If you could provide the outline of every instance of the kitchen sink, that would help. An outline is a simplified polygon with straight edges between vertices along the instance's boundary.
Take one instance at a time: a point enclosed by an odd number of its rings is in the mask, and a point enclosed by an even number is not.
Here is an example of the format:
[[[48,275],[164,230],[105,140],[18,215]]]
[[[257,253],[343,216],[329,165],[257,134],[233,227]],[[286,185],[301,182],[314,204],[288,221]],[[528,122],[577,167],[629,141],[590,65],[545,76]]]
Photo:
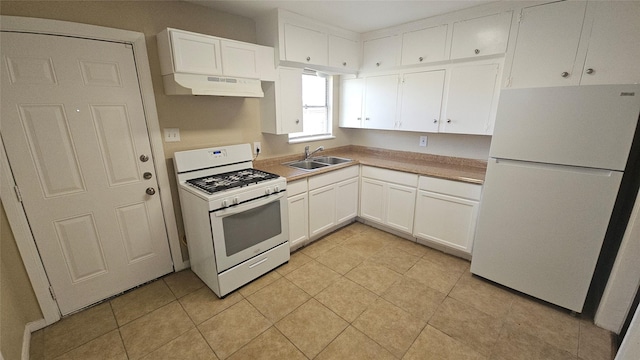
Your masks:
[[[283,164],[285,165],[296,168],[304,170],[312,170],[322,168],[328,166],[329,166],[329,164],[317,162],[309,160],[304,160],[300,161],[297,161]]]
[[[324,156],[320,157],[315,157],[308,160],[325,164],[333,165],[340,164],[352,161],[351,159],[337,157],[329,156]]]
[[[305,160],[290,162],[282,164],[284,165],[308,171],[324,168],[329,166],[336,165],[352,161],[351,159],[342,158],[338,157],[326,156],[320,157],[315,157]]]

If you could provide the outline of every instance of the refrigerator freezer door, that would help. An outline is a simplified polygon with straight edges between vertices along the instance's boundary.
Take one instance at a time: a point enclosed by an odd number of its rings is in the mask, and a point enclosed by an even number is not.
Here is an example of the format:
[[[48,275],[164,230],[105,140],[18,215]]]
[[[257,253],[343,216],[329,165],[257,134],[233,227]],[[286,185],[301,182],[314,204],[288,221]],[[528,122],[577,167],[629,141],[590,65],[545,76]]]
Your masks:
[[[549,302],[577,312],[581,312],[602,244],[622,176],[621,172],[503,160],[490,159],[487,171],[473,251],[471,269],[472,273]]]
[[[490,151],[490,157],[617,170],[624,170],[640,111],[640,85],[594,85],[590,86],[556,87],[550,88],[506,89],[501,92],[497,113],[495,128]]]

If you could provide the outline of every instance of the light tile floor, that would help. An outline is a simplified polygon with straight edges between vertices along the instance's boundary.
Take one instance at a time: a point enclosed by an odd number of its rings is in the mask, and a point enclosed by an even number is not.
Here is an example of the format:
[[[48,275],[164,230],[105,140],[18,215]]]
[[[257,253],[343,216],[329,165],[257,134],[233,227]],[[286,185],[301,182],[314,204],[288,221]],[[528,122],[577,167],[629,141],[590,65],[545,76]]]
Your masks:
[[[497,286],[471,275],[468,262],[408,241],[359,223],[354,223],[292,254],[291,261],[220,300],[189,270],[175,273],[69,317],[32,335],[31,359],[387,359],[537,359],[610,360],[613,352],[611,334],[593,325],[590,321],[571,316],[566,312]]]

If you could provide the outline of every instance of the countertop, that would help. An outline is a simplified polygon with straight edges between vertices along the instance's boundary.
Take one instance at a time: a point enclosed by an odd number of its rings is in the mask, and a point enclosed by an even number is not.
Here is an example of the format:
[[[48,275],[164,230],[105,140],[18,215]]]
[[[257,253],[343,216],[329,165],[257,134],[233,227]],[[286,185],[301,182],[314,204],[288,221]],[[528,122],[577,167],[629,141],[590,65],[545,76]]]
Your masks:
[[[352,162],[332,166],[325,168],[307,171],[287,166],[282,163],[304,159],[304,155],[293,155],[254,161],[254,168],[276,174],[285,177],[289,182],[350,166],[359,165],[364,165],[383,168],[450,180],[476,184],[483,184],[485,177],[487,162],[482,160],[442,156],[410,152],[398,151],[350,145],[342,147],[331,148],[314,155],[317,156],[334,156],[352,159]]]

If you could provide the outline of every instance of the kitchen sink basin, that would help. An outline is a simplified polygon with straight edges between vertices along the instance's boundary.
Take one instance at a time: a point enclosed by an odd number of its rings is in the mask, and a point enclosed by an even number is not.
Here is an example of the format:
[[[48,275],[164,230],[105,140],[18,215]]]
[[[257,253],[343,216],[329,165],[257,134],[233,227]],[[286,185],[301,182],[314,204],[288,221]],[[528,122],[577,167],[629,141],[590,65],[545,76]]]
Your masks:
[[[328,166],[329,166],[329,164],[317,162],[309,160],[301,160],[303,161],[299,161],[287,163],[283,164],[285,165],[304,170],[312,170],[322,168]]]
[[[324,156],[320,157],[315,157],[304,160],[284,163],[284,165],[308,171],[324,168],[329,166],[336,165],[352,161],[351,159],[329,156]]]
[[[315,157],[308,160],[325,164],[333,165],[340,164],[352,161],[351,159],[329,156],[324,156],[320,157]]]

